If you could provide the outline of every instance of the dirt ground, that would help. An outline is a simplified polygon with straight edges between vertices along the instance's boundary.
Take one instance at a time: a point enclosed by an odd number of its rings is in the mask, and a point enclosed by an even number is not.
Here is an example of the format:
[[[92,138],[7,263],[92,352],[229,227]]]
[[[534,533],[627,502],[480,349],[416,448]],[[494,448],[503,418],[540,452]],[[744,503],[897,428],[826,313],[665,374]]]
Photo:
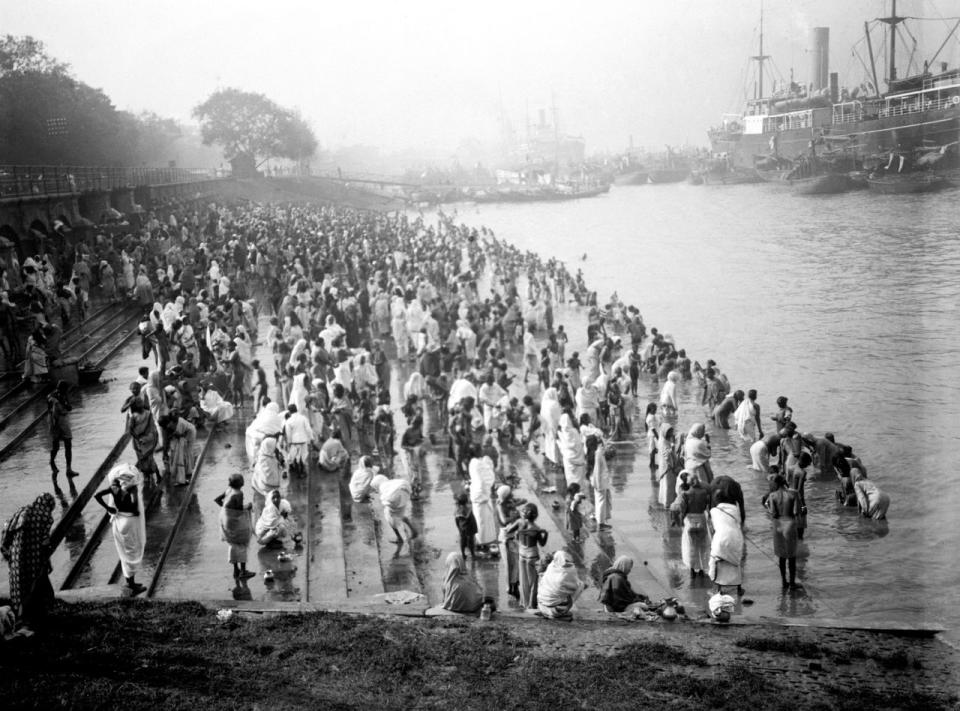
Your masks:
[[[863,709],[885,708],[958,709],[960,654],[940,641],[861,632],[752,626],[721,627],[690,622],[554,621],[508,618],[486,622],[464,617],[392,617],[335,613],[269,614],[234,612],[226,620],[197,603],[115,601],[98,603],[57,604],[46,626],[31,637],[0,642],[0,694],[4,708],[139,708],[192,709],[379,708],[392,709],[447,708],[604,709],[610,708]]]

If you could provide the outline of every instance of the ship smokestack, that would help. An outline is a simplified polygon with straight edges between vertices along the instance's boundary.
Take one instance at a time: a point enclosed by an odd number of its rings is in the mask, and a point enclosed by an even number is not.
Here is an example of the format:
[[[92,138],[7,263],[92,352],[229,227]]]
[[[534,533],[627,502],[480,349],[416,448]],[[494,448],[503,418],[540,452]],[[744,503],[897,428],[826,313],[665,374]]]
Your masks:
[[[839,87],[838,72],[831,72],[829,75],[830,83],[829,81],[830,93],[830,101],[834,104],[838,102],[839,96]]]
[[[810,81],[815,92],[828,87],[829,61],[829,27],[814,27],[811,32],[811,72]]]

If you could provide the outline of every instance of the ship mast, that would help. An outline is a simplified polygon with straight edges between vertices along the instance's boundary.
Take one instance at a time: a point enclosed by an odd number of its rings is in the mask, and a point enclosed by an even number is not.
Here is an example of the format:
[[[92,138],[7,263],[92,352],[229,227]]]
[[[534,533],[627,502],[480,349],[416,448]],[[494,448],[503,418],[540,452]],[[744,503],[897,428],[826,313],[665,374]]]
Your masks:
[[[896,79],[896,46],[897,26],[906,20],[907,17],[897,16],[896,9],[896,0],[891,0],[891,12],[890,17],[878,18],[879,21],[890,26],[890,44],[889,67],[889,75],[888,84],[892,84]]]
[[[764,55],[763,50],[763,4],[761,0],[760,19],[759,50],[759,54],[750,58],[758,62],[758,95],[754,98],[763,99],[763,75],[764,61],[770,58],[768,55]]]

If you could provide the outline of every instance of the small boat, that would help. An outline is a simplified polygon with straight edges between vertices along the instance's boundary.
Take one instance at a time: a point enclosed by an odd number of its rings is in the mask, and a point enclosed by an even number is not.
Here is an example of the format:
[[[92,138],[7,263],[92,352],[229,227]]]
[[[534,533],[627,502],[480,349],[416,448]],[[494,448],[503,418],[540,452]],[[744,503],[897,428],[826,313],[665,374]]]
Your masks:
[[[618,186],[633,185],[645,185],[648,181],[648,172],[645,170],[638,170],[619,174],[614,179],[614,184]]]
[[[648,184],[658,184],[675,183],[680,182],[686,179],[689,173],[689,169],[663,169],[653,170],[649,172],[648,179]]]
[[[82,387],[92,385],[98,383],[105,368],[89,365],[79,367],[78,372],[79,386]]]
[[[820,175],[798,178],[789,178],[785,180],[797,194],[811,195],[830,194],[838,194],[852,189],[853,184],[849,176],[845,173],[825,173]]]
[[[765,169],[757,168],[755,171],[758,177],[762,182],[777,183],[784,183],[793,169],[792,168],[780,169]]]
[[[105,369],[87,361],[79,361],[75,359],[67,359],[50,365],[47,378],[52,383],[64,381],[75,387],[83,387],[98,383]]]
[[[950,187],[950,181],[945,177],[931,173],[918,172],[874,177],[868,177],[867,182],[870,190],[883,194],[904,194],[934,192]]]

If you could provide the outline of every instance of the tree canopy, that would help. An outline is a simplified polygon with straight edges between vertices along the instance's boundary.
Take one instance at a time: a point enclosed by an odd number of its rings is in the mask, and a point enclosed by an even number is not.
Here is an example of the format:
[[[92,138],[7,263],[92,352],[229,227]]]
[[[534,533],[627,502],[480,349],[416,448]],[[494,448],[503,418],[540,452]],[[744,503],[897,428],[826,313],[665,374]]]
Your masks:
[[[34,73],[64,75],[69,74],[69,65],[49,56],[46,52],[42,42],[30,36],[18,37],[8,34],[0,38],[0,77]]]
[[[140,165],[146,162],[167,163],[170,158],[170,147],[181,132],[175,122],[149,113],[137,116],[129,112],[117,110],[108,96],[101,90],[88,85],[70,75],[68,65],[47,55],[42,42],[28,36],[22,37],[7,35],[0,38],[0,139],[0,163],[80,165]]]
[[[194,109],[193,114],[201,123],[201,130],[204,143],[221,145],[225,157],[233,165],[235,174],[242,176],[253,174],[260,163],[269,158],[287,158],[300,161],[313,156],[318,143],[308,124],[296,113],[280,106],[262,94],[227,88],[216,92]]]

